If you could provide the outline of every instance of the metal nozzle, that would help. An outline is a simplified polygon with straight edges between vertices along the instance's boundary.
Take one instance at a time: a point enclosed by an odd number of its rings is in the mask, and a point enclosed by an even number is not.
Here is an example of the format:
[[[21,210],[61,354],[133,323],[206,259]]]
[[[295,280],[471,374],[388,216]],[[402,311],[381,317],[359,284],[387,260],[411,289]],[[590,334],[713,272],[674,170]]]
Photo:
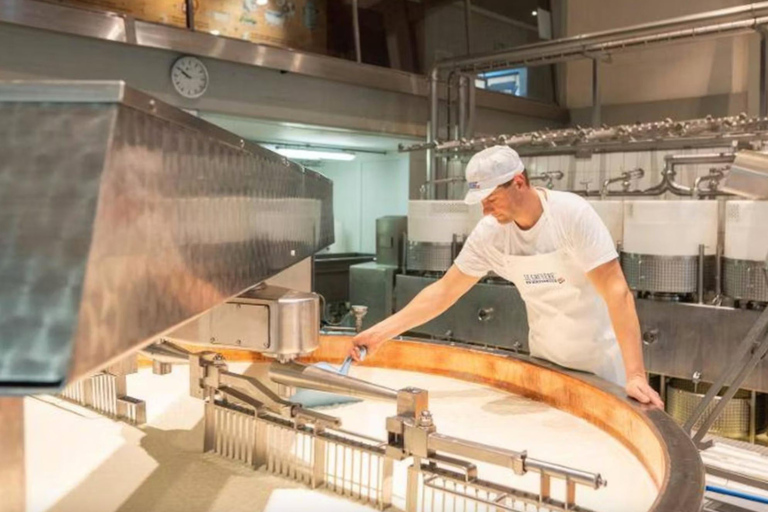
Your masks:
[[[272,381],[287,386],[339,394],[357,398],[383,400],[397,402],[397,394],[395,390],[368,382],[339,374],[313,366],[308,366],[294,362],[286,363],[272,363],[269,370],[269,376]]]

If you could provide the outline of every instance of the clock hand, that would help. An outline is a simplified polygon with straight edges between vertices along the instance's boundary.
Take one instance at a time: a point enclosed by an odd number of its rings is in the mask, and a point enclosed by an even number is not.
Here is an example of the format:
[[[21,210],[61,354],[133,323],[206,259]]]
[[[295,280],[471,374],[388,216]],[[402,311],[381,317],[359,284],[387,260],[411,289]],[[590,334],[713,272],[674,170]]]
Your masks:
[[[179,68],[180,72],[189,79],[193,78],[190,75],[183,70],[184,69]]]

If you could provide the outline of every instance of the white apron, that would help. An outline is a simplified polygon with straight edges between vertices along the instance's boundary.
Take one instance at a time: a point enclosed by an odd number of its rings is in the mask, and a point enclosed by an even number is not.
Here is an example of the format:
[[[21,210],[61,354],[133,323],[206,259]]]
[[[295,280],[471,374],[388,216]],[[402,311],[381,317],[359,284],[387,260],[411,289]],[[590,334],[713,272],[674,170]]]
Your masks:
[[[626,379],[621,352],[612,327],[606,304],[589,281],[586,275],[563,248],[553,252],[528,256],[515,256],[500,252],[494,247],[490,247],[496,261],[495,272],[515,284],[525,302],[529,325],[529,347],[532,356],[546,359],[565,367],[589,372],[624,387]],[[540,196],[544,212],[538,222],[544,221],[546,216],[553,225],[555,232],[556,246],[563,247],[564,232],[558,221],[550,214],[547,200]],[[505,240],[505,247],[509,248],[509,240]]]

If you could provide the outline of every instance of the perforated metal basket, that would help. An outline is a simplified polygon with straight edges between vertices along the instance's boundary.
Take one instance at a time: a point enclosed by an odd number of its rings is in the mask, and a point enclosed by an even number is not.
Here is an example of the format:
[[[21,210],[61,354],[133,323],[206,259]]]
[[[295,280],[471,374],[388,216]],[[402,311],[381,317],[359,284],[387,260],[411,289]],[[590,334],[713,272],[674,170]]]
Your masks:
[[[750,392],[740,390],[728,404],[709,430],[710,433],[736,439],[745,439],[749,438],[750,418]],[[707,384],[699,384],[697,388],[691,381],[672,379],[667,386],[666,410],[675,421],[682,424],[689,418],[703,398],[709,387]],[[768,403],[768,395],[758,394],[756,406],[756,433],[766,430]],[[702,416],[703,420],[718,403],[720,398],[716,397]],[[694,430],[698,429],[701,420],[694,425]]]

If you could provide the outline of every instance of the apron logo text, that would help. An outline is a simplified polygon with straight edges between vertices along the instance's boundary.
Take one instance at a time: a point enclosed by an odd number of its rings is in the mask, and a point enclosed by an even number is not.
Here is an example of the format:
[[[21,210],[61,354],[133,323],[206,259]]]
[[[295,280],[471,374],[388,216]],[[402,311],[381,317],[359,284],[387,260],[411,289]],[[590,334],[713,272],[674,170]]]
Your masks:
[[[525,274],[523,275],[525,282],[525,284],[529,285],[546,284],[563,284],[565,281],[565,279],[561,277],[557,277],[554,273],[536,273],[534,274]]]

